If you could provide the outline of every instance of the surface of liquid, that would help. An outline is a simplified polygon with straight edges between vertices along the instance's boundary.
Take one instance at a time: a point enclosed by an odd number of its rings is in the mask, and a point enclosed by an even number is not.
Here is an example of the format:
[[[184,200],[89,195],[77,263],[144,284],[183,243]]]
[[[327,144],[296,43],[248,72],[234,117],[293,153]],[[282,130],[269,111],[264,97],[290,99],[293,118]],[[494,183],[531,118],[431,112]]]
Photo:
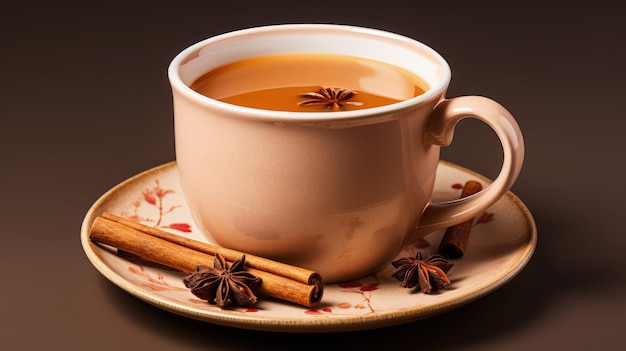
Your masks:
[[[299,112],[337,111],[370,108],[399,102],[420,95],[429,88],[424,81],[410,72],[385,63],[369,59],[350,56],[322,54],[278,54],[266,56],[256,57],[234,62],[214,69],[202,75],[190,85],[192,89],[208,97],[232,104],[260,109]]]

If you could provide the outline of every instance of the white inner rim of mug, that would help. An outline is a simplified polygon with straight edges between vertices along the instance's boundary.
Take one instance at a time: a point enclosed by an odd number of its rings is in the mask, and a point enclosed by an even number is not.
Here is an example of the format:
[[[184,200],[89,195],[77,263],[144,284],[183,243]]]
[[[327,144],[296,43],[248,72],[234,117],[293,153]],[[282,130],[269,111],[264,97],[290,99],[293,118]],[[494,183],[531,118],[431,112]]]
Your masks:
[[[219,108],[236,110],[250,117],[267,118],[274,120],[317,120],[368,117],[387,114],[413,106],[441,94],[447,87],[451,77],[450,69],[444,58],[431,48],[415,40],[399,35],[373,29],[341,25],[311,24],[271,25],[270,26],[246,29],[219,35],[197,43],[184,50],[173,59],[168,70],[168,74],[172,88],[201,104],[211,105]],[[429,88],[425,93],[413,98],[393,104],[368,109],[333,112],[292,112],[263,110],[228,104],[202,95],[189,88],[189,84],[204,73],[212,69],[234,61],[251,57],[277,53],[327,53],[366,57],[401,67],[419,76],[428,84]]]

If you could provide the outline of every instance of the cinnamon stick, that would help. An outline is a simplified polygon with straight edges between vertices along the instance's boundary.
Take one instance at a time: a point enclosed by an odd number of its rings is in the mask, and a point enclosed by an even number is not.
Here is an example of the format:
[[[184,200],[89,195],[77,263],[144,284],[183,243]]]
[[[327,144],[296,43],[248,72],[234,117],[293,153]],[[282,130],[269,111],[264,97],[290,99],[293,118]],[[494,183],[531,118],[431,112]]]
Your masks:
[[[240,259],[243,253],[222,248],[211,248],[212,245],[185,238],[115,216],[108,214],[94,219],[89,234],[92,241],[108,245],[140,257],[145,260],[161,264],[184,272],[193,273],[198,265],[211,265],[214,259],[215,253],[219,253],[228,261]],[[262,279],[258,292],[262,294],[302,305],[312,307],[321,301],[323,293],[323,283],[320,275],[315,272],[273,261],[256,256],[246,254],[246,271]],[[253,267],[249,265],[250,261],[255,262]],[[215,250],[212,254],[206,253],[210,250]]]
[[[445,258],[456,259],[463,257],[466,250],[473,224],[474,218],[469,219],[469,220],[447,228],[440,243],[439,249],[439,253],[443,255]],[[463,198],[474,194],[482,190],[482,184],[476,181],[470,180],[465,183],[461,196]]]
[[[120,223],[148,234],[213,256],[218,254],[225,258],[225,260],[232,262],[240,259],[244,253],[239,251],[218,246],[184,237],[160,230],[156,228],[145,225],[135,221],[108,213],[103,213],[101,217]],[[304,283],[308,284],[312,284],[321,279],[320,275],[316,272],[303,268],[286,264],[258,256],[245,253],[247,266],[255,269],[262,270]]]

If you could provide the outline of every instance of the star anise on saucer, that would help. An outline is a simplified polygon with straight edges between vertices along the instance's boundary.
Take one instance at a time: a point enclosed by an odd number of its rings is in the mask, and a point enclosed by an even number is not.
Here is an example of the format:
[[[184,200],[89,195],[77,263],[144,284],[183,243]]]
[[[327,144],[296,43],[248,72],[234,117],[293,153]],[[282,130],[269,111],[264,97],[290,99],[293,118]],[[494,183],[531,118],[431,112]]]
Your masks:
[[[415,257],[410,257],[402,258],[392,262],[392,264],[396,269],[392,274],[393,277],[402,282],[402,286],[406,288],[411,288],[418,286],[421,292],[428,294],[432,291],[433,287],[440,289],[450,284],[450,281],[446,274],[453,265],[443,256],[438,254],[432,255],[424,260],[419,252]]]
[[[298,106],[323,106],[337,109],[345,105],[351,105],[360,106],[364,103],[355,101],[347,101],[356,95],[357,93],[351,90],[339,88],[322,87],[316,92],[309,92],[302,95],[302,96],[310,99],[300,102]]]
[[[196,270],[197,271],[185,277],[183,281],[186,287],[190,289],[193,294],[199,298],[215,304],[219,307],[224,307],[231,304],[242,306],[247,306],[252,305],[258,301],[252,289],[256,288],[261,282],[261,278],[256,277],[244,270],[245,258],[245,254],[241,259],[236,261],[228,268],[224,259],[217,253],[214,260],[214,267],[203,265],[197,266]]]

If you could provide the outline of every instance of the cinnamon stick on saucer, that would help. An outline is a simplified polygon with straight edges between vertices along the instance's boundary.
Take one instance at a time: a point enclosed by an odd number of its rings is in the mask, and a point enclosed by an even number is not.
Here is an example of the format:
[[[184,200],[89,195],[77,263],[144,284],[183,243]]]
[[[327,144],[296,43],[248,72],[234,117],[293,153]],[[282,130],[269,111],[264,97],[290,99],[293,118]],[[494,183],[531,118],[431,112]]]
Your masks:
[[[454,259],[463,257],[466,250],[467,245],[473,225],[474,218],[471,219],[456,225],[447,228],[440,243],[439,250],[440,254],[447,258]],[[477,193],[482,190],[482,184],[476,181],[470,180],[465,183],[461,196],[463,198]]]
[[[90,239],[95,242],[108,245],[118,249],[135,255],[145,260],[161,264],[184,272],[191,273],[196,271],[196,267],[200,265],[211,265],[217,253],[230,263],[241,258],[244,253],[182,237],[120,217],[105,213],[100,217],[95,218],[90,229]],[[253,255],[246,254],[246,271],[263,280],[257,291],[262,294],[302,305],[312,307],[321,301],[323,293],[323,282],[321,276],[316,272],[274,261]]]

